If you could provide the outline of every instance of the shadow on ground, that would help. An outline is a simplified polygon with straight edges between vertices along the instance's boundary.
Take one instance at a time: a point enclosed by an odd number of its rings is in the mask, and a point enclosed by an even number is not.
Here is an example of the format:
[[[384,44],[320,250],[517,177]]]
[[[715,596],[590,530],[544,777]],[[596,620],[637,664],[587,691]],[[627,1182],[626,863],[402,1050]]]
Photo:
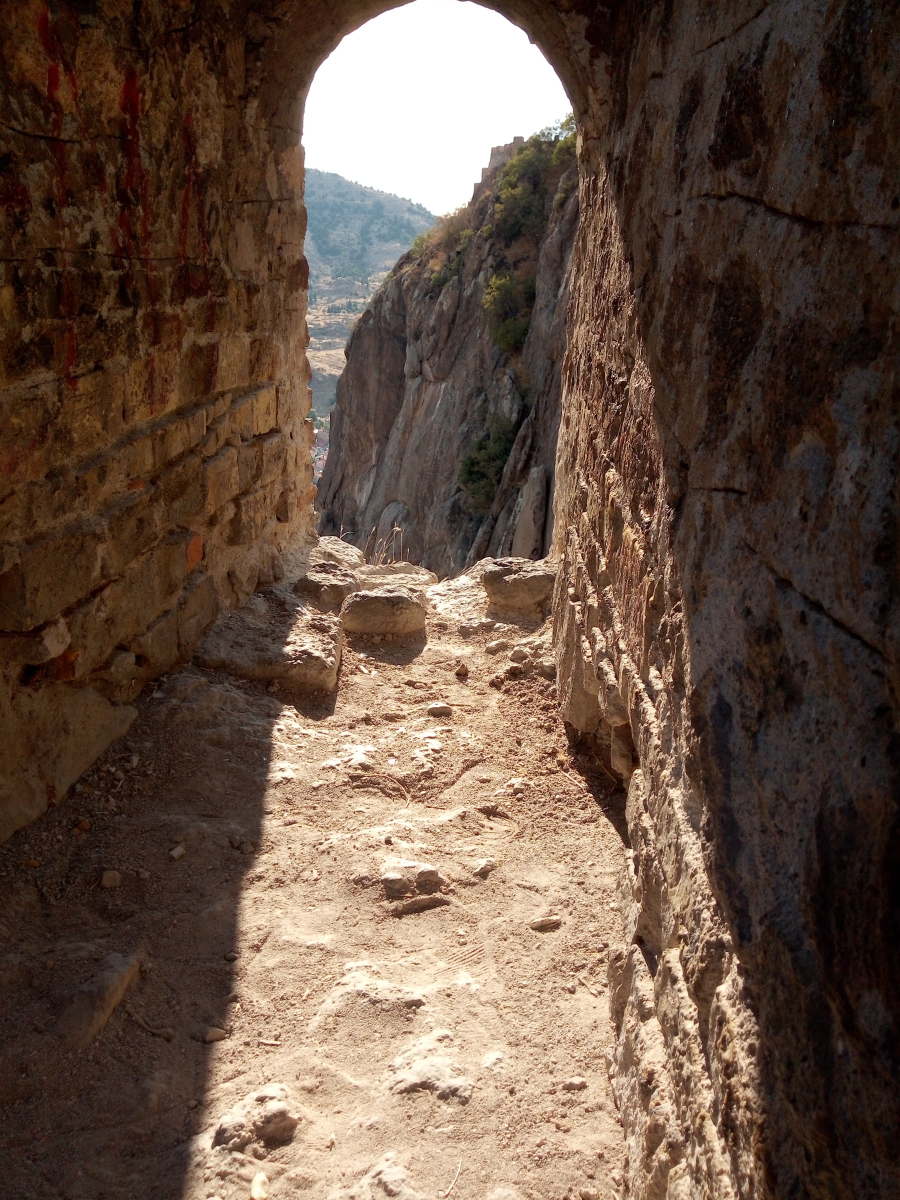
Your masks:
[[[287,802],[279,793],[290,780],[272,758],[272,732],[285,709],[295,709],[311,727],[334,716],[336,696],[269,695],[265,686],[189,665],[137,700],[139,715],[127,736],[108,751],[58,807],[0,847],[2,990],[0,997],[0,1119],[3,1129],[2,1195],[39,1200],[123,1200],[149,1196],[174,1200],[181,1195],[195,1134],[209,1119],[203,1104],[212,1029],[231,1030],[236,983],[245,967],[235,954],[238,924],[254,920],[241,906],[242,889],[263,852],[263,818]],[[84,1049],[76,1049],[58,1032],[59,1020],[83,984],[98,974],[113,954],[139,957],[140,973],[100,1034]],[[104,871],[120,875],[119,886],[103,887]]]

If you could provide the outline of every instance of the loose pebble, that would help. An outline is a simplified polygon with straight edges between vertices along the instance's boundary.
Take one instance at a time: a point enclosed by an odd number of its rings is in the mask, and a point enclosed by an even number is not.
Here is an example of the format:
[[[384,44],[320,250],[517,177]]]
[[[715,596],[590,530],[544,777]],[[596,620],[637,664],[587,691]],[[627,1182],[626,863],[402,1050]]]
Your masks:
[[[468,678],[469,672],[469,667],[465,662],[462,662],[456,667],[455,674],[460,680]]]
[[[269,1194],[268,1187],[268,1178],[264,1172],[258,1172],[254,1177],[251,1185],[250,1194],[251,1200],[266,1200]]]
[[[488,858],[480,861],[473,870],[473,874],[485,880],[491,872],[497,869],[498,864],[492,859]]]
[[[568,1079],[562,1083],[562,1090],[568,1092],[573,1092],[585,1090],[588,1086],[586,1078],[577,1076]]]
[[[171,858],[177,861],[184,857],[186,853],[186,848],[180,844],[172,849],[169,853]]]
[[[119,888],[122,884],[122,876],[120,872],[115,870],[104,870],[101,876],[100,887],[107,889],[114,889]]]
[[[428,717],[448,717],[452,715],[452,710],[450,705],[443,702],[435,702],[428,705],[427,710]]]
[[[488,643],[485,647],[485,652],[489,654],[494,655],[510,649],[510,642],[504,639],[497,639]]]
[[[561,927],[562,919],[558,916],[549,915],[537,918],[529,923],[529,928],[535,931],[542,932],[552,931]]]
[[[219,1042],[227,1039],[228,1033],[220,1027],[209,1027],[204,1034],[204,1042],[208,1044]]]

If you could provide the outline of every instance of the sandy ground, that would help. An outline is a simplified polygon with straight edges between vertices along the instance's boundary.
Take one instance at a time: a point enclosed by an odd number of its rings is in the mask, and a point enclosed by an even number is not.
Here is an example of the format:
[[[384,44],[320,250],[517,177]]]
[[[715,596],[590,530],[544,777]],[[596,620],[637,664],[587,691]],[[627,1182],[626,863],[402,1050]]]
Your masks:
[[[622,936],[614,889],[623,858],[616,796],[567,743],[551,682],[535,673],[496,686],[509,652],[486,653],[490,640],[518,643],[547,631],[511,624],[462,636],[459,623],[485,614],[481,584],[464,581],[434,589],[427,640],[346,645],[338,696],[311,700],[189,665],[139,701],[140,718],[62,804],[0,848],[0,1157],[0,1195],[18,1200],[141,1200],[145,1197],[436,1197],[593,1200],[618,1194],[625,1155],[603,1056],[611,1038],[605,981],[607,948]],[[86,1048],[73,1049],[64,1016],[81,986],[110,965],[136,955],[140,970],[106,1024]],[[450,715],[428,715],[434,702],[450,705]]]

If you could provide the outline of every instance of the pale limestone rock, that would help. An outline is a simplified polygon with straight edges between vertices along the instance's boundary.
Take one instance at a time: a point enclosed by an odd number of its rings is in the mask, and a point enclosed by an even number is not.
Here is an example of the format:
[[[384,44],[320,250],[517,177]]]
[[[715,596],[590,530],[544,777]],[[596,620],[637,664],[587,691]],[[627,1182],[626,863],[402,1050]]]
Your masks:
[[[310,552],[310,561],[314,564],[320,562],[330,562],[352,571],[367,564],[362,550],[340,538],[332,536],[321,536]]]
[[[548,500],[548,472],[545,464],[538,464],[529,472],[525,485],[520,493],[514,523],[515,530],[510,549],[511,556],[529,559],[539,559],[543,552]]]
[[[537,563],[527,559],[503,558],[488,564],[482,572],[482,582],[492,609],[517,613],[539,613],[551,596],[556,578],[556,568],[545,562]]]
[[[330,611],[341,606],[345,598],[360,588],[360,576],[340,564],[324,561],[313,565],[293,585],[293,593],[324,611]]]
[[[391,1091],[399,1094],[422,1090],[432,1092],[440,1099],[454,1099],[463,1104],[468,1103],[473,1091],[473,1082],[465,1075],[445,1051],[453,1039],[449,1030],[438,1030],[419,1039],[407,1050],[396,1057],[390,1066],[396,1077],[390,1087]]]
[[[357,592],[347,598],[341,607],[340,618],[344,630],[349,633],[406,635],[424,630],[426,623],[426,607],[419,595],[398,586],[387,586],[377,591],[371,590]]]
[[[425,1005],[427,999],[421,990],[392,983],[377,977],[366,962],[351,965],[342,978],[332,987],[309,1024],[310,1031],[314,1031],[324,1022],[349,1016],[353,1020],[352,1009],[357,1004],[365,1004],[378,1011],[396,1010],[403,1013],[418,1009]]]
[[[578,198],[571,170],[560,181],[540,245],[516,250],[519,268],[534,270],[536,295],[528,335],[513,372],[508,355],[498,352],[485,328],[482,302],[505,246],[487,227],[465,248],[460,272],[437,289],[431,284],[435,266],[430,253],[402,258],[353,333],[331,420],[330,449],[320,486],[321,529],[344,535],[373,554],[395,554],[424,564],[443,576],[454,574],[517,534],[526,558],[546,554],[553,520],[548,507],[555,467],[570,258],[578,216]],[[489,512],[470,514],[459,486],[460,465],[491,417],[521,426]],[[469,219],[474,230],[492,225],[497,163],[476,188]],[[527,374],[530,411],[525,412],[523,379]]]
[[[259,593],[242,608],[234,611],[219,621],[202,641],[196,653],[196,661],[203,667],[225,670],[242,678],[279,681],[282,685],[310,691],[333,691],[337,685],[341,657],[342,637],[340,622],[334,617],[307,611],[287,588],[273,589],[273,594],[268,600]]]
[[[301,1117],[291,1111],[288,1090],[283,1084],[272,1083],[249,1094],[238,1104],[220,1118],[213,1136],[212,1146],[223,1146],[234,1151],[242,1151],[254,1143],[271,1148],[291,1142]]]
[[[393,1200],[423,1200],[423,1196],[409,1185],[409,1174],[400,1161],[396,1152],[391,1151],[385,1154],[358,1180],[349,1187],[340,1189],[334,1192],[335,1200],[384,1200],[385,1195]]]

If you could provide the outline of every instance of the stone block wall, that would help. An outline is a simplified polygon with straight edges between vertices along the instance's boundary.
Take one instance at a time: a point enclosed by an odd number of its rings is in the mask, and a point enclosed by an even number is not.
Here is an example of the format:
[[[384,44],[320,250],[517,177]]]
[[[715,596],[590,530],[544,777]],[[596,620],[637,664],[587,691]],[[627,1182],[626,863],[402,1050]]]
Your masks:
[[[302,153],[296,144],[277,166],[245,115],[255,89],[245,61],[245,40],[208,27],[195,40],[167,32],[169,5],[128,20],[114,7],[31,4],[4,7],[0,20],[4,123],[0,162],[0,297],[4,319],[0,355],[0,839],[56,802],[96,755],[126,729],[135,712],[129,705],[145,683],[185,658],[218,612],[279,575],[281,548],[312,530],[308,368],[305,360]]]

